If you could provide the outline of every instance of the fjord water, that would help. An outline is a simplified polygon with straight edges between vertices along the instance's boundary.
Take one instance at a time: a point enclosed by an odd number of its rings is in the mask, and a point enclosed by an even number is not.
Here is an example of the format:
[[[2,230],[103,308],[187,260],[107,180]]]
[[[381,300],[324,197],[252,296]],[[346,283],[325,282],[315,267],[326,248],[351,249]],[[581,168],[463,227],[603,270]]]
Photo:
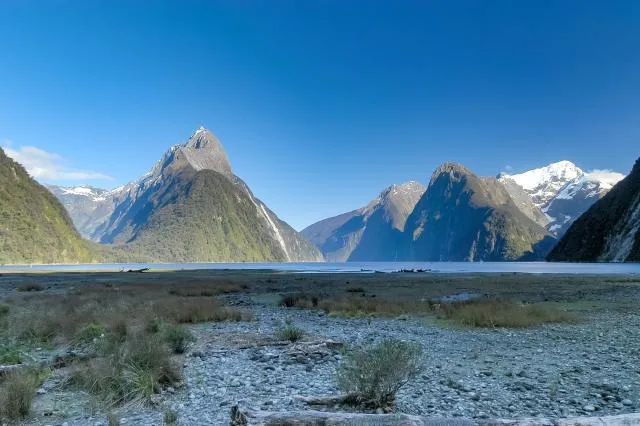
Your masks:
[[[0,272],[22,271],[27,272],[98,271],[123,271],[134,269],[148,268],[154,270],[273,270],[287,272],[320,273],[351,273],[362,272],[373,273],[377,272],[388,273],[404,270],[422,270],[434,273],[522,273],[543,274],[547,273],[564,274],[594,274],[599,275],[622,274],[640,274],[640,263],[559,263],[537,262],[353,262],[337,263],[305,262],[295,263],[153,263],[141,264],[137,263],[97,264],[18,265],[0,265]]]

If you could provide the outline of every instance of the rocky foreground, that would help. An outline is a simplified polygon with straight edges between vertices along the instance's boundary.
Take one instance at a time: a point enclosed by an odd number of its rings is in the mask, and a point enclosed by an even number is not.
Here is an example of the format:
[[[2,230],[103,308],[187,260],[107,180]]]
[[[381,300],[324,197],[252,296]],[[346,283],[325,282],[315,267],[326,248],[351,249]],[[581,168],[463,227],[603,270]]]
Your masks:
[[[229,295],[228,302],[253,312],[253,321],[234,323],[201,324],[191,327],[198,340],[183,357],[185,386],[178,389],[168,389],[154,400],[156,407],[128,406],[117,411],[121,425],[159,425],[163,423],[162,407],[169,407],[177,413],[180,425],[229,425],[231,408],[237,405],[241,411],[287,412],[305,410],[342,410],[338,407],[308,407],[303,398],[338,395],[335,371],[341,360],[343,346],[365,344],[389,337],[417,342],[425,348],[422,373],[402,389],[397,398],[397,412],[409,415],[445,419],[433,424],[483,424],[491,419],[550,418],[617,415],[640,411],[640,315],[634,312],[602,312],[590,315],[578,324],[548,325],[524,330],[486,329],[464,329],[412,318],[388,319],[375,318],[351,319],[332,317],[317,311],[280,308],[251,301],[247,295]],[[44,425],[107,425],[105,414],[86,415],[88,396],[64,390],[55,373],[38,392],[31,424]],[[305,339],[297,343],[281,342],[273,337],[288,318],[307,333]],[[638,418],[624,417],[620,424],[640,424]]]

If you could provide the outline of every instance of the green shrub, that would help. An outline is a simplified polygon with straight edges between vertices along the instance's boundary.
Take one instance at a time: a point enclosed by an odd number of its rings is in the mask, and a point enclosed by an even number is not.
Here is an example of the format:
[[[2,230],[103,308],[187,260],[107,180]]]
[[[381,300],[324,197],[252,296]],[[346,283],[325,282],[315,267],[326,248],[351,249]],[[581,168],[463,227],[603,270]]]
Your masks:
[[[0,346],[0,365],[12,365],[21,363],[21,359],[20,352],[16,348],[9,346]]]
[[[344,391],[354,395],[355,402],[369,408],[382,408],[386,410],[391,410],[395,402],[396,393],[409,381],[418,374],[422,350],[420,346],[414,343],[390,339],[369,347],[351,352],[346,355],[338,371],[338,379],[339,387]]]
[[[179,325],[169,325],[165,327],[164,336],[165,340],[174,353],[181,354],[185,352],[188,346],[191,342],[195,341],[195,337],[193,335],[190,330],[183,326]]]
[[[89,343],[105,334],[105,327],[99,324],[94,323],[90,323],[82,327],[78,333],[77,340],[84,343]]]
[[[284,326],[278,330],[278,337],[282,340],[287,340],[292,342],[296,342],[302,339],[305,333],[304,330],[294,325],[291,319],[287,319]]]
[[[107,416],[107,425],[110,426],[120,426],[120,420],[118,416],[114,413],[109,413]]]
[[[6,317],[9,313],[10,312],[10,308],[9,305],[2,303],[0,303],[0,318]]]
[[[163,418],[165,426],[166,425],[174,425],[178,422],[178,417],[176,412],[168,408],[166,408],[163,413]]]
[[[22,368],[22,370],[14,371],[7,373],[0,387],[0,417],[11,421],[25,418],[30,414],[32,402],[38,385],[38,377],[32,372]]]

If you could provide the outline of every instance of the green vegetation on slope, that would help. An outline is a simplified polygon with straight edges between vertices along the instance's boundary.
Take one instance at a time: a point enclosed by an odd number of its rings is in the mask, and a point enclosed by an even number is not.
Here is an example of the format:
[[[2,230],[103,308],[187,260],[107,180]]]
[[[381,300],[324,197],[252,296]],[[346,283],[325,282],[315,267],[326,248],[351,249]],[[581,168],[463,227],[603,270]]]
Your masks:
[[[185,172],[172,177],[162,184],[163,188],[157,188],[139,211],[148,213],[146,220],[140,220],[141,226],[131,230],[132,237],[127,241],[117,241],[135,254],[143,254],[162,261],[246,261],[285,260],[285,254],[257,216],[256,208],[248,193],[221,174],[210,170],[203,170],[194,174]]]
[[[10,159],[0,148],[0,264],[21,263],[62,263],[91,262],[93,259],[91,247],[76,231],[65,209],[51,193],[32,179],[21,165]]]

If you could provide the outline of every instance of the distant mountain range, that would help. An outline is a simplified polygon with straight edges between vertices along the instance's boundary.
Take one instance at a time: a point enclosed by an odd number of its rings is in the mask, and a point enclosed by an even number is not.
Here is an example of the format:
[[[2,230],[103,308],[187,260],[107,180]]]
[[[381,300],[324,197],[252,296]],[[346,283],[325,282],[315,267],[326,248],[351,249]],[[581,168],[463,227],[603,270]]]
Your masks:
[[[557,238],[565,232],[573,221],[610,190],[624,175],[615,172],[597,171],[586,173],[569,161],[563,161],[516,175],[499,174],[497,178],[479,177],[462,165],[448,163],[441,166],[434,172],[426,189],[416,182],[390,187],[365,207],[317,222],[300,232],[319,247],[328,260],[341,261],[419,260],[424,261],[541,260],[553,246]],[[383,195],[393,188],[402,188],[402,197],[391,199]],[[398,211],[392,224],[388,214],[375,215],[376,211],[384,211]]]
[[[58,200],[28,176],[22,166],[0,153],[0,233],[4,244],[0,249],[0,263],[27,262],[78,262],[134,259],[139,260],[181,262],[210,261],[471,261],[542,260],[561,239],[548,258],[554,260],[638,260],[640,217],[637,164],[629,178],[610,170],[585,172],[569,161],[562,161],[518,174],[500,174],[496,177],[479,177],[463,165],[447,162],[434,171],[427,187],[413,181],[388,187],[365,206],[315,223],[298,233],[274,214],[233,171],[222,144],[209,130],[200,127],[186,142],[170,147],[149,172],[136,181],[110,191],[83,185],[74,187],[46,186]]]
[[[111,191],[106,191],[84,186],[70,188],[50,186],[50,190],[62,201],[79,229],[85,237],[100,243],[123,247],[130,252],[160,261],[322,261],[323,257],[319,250],[278,217],[252,193],[246,184],[234,174],[222,144],[209,130],[200,127],[185,143],[171,147],[149,172],[136,181]]]
[[[594,204],[579,218],[572,225],[547,258],[553,261],[592,261],[640,262],[640,159],[638,159],[629,175],[613,187],[607,194]]]

